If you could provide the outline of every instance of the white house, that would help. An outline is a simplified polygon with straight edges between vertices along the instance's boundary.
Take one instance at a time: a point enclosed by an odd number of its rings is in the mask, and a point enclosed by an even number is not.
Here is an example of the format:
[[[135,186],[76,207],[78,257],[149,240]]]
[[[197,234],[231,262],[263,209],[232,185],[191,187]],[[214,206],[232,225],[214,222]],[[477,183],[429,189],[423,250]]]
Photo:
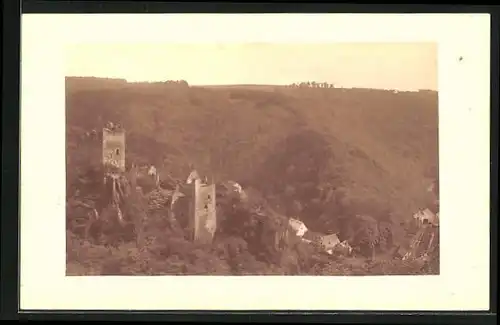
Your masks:
[[[243,189],[241,185],[234,181],[228,181],[227,183],[232,187],[235,192],[237,192],[241,199],[244,200],[248,199],[248,197],[246,193]]]
[[[333,234],[329,235],[326,235],[322,236],[320,240],[320,244],[327,253],[331,255],[336,251],[343,255],[347,255],[351,254],[353,249],[352,248],[349,243],[345,240],[341,242],[338,237],[337,234]]]
[[[320,241],[320,245],[328,252],[333,252],[333,250],[339,243],[340,245],[340,241],[337,235],[338,234],[332,234],[330,235],[325,235],[321,237]]]
[[[157,171],[154,165],[151,165],[148,171],[148,175],[151,176],[156,176],[157,172]]]
[[[428,223],[436,226],[440,223],[439,222],[438,216],[428,209],[426,207],[426,209],[416,212],[413,216],[414,219],[420,224]]]
[[[298,237],[303,237],[304,235],[308,230],[308,229],[304,223],[298,219],[290,218],[289,220],[289,224],[290,226]]]

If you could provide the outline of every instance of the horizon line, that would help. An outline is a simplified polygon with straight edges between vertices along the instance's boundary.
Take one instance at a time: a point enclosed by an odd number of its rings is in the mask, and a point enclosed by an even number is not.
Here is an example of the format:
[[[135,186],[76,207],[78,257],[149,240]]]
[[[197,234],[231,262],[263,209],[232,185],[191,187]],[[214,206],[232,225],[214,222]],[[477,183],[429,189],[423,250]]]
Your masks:
[[[198,87],[207,87],[242,86],[289,86],[293,84],[299,84],[302,82],[315,82],[320,84],[326,82],[313,81],[304,81],[288,83],[267,84],[255,83],[244,83],[222,84],[193,84],[188,81],[184,79],[177,79],[155,80],[130,80],[126,78],[116,77],[109,77],[87,76],[72,76],[68,75],[64,78],[85,78],[116,80],[123,81],[129,84],[147,83],[151,84],[156,83],[164,83],[168,81],[183,81],[187,82],[189,86]],[[384,90],[389,91],[408,92],[429,91],[434,92],[438,92],[438,90],[421,88],[407,89],[385,88],[368,87],[356,86],[346,86],[338,85],[334,83],[327,82],[326,83],[330,85],[334,85],[334,88],[328,88],[331,89],[361,89]]]

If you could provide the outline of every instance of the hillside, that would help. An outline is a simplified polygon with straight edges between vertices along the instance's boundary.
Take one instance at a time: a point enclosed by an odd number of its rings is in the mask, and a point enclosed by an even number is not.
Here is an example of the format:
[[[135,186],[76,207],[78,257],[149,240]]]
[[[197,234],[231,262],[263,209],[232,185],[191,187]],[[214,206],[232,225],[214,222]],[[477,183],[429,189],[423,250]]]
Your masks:
[[[215,180],[233,179],[246,187],[256,188],[281,213],[300,216],[312,231],[325,231],[341,228],[343,221],[358,213],[370,214],[378,219],[392,222],[398,242],[408,241],[403,225],[416,210],[431,205],[432,198],[426,189],[433,178],[437,178],[438,137],[437,92],[398,92],[364,89],[329,89],[241,86],[192,87],[159,83],[128,83],[123,80],[88,78],[66,78],[68,189],[79,171],[100,162],[100,141],[83,139],[82,135],[92,130],[99,130],[106,121],[119,122],[127,131],[127,162],[151,163],[160,167],[160,172],[180,179],[187,176],[191,162],[201,173],[213,176]]]

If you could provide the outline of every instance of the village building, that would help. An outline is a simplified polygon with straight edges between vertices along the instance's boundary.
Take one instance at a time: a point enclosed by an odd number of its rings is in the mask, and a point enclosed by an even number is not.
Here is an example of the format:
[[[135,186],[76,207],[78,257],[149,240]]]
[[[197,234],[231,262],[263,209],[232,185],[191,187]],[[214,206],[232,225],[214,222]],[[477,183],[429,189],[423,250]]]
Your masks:
[[[302,238],[304,235],[308,230],[308,229],[305,224],[301,221],[297,219],[293,218],[290,218],[289,220],[289,224],[291,228],[292,228],[296,235],[297,236]]]
[[[337,234],[332,234],[328,235],[325,235],[320,238],[320,244],[321,246],[327,253],[332,254],[334,249],[340,242],[339,238],[338,238]]]
[[[434,214],[430,209],[426,208],[417,212],[413,215],[414,220],[419,224],[417,225],[430,224],[436,226],[440,225],[439,224],[438,214]]]

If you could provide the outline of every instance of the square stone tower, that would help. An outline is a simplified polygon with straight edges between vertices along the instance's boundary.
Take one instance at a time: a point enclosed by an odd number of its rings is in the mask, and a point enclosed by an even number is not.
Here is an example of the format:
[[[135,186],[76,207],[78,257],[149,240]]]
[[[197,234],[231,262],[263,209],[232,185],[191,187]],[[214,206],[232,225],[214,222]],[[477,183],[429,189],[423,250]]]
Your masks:
[[[125,171],[125,130],[121,128],[103,128],[103,139],[102,143],[103,147],[102,149],[103,157],[103,164],[106,171],[110,170],[112,171],[124,173]]]
[[[198,242],[211,243],[213,239],[217,226],[216,209],[216,188],[215,184],[204,184],[199,177],[192,177],[193,178],[189,183],[191,190],[191,195],[190,214],[189,212],[193,233],[193,240]]]

